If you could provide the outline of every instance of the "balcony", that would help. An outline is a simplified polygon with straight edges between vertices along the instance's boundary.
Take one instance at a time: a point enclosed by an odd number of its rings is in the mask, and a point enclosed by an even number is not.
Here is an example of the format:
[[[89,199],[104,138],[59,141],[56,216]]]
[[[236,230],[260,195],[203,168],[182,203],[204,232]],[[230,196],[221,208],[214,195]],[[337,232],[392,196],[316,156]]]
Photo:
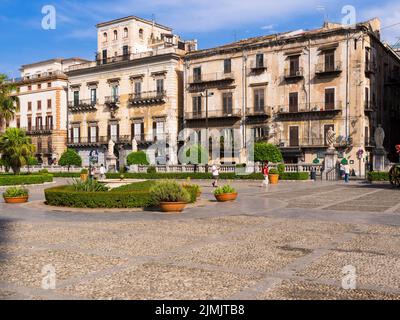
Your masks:
[[[189,90],[202,90],[208,88],[214,88],[223,87],[232,84],[235,80],[233,73],[229,73],[219,72],[220,73],[200,74],[202,75],[193,76],[189,77],[188,81],[189,85]]]
[[[364,111],[367,115],[368,114],[375,112],[375,105],[370,101],[365,101],[364,106]]]
[[[30,135],[47,135],[52,134],[53,130],[53,125],[45,125],[41,126],[34,126],[26,128],[25,129],[27,134]]]
[[[120,97],[118,96],[106,96],[105,99],[105,105],[111,109],[115,109],[119,107],[120,99]]]
[[[186,112],[185,115],[185,119],[188,120],[203,120],[207,118],[210,119],[225,118],[223,119],[230,118],[241,118],[242,114],[241,110],[237,109],[226,111],[228,110],[209,110],[207,115],[206,111],[202,110],[198,112]]]
[[[23,76],[20,80],[20,84],[24,84],[36,82],[44,82],[49,80],[58,79],[58,78],[66,80],[68,79],[65,73],[61,71],[57,70],[56,71],[39,73],[37,74]]]
[[[114,143],[118,145],[131,145],[134,138],[138,144],[150,144],[154,143],[158,141],[168,141],[169,137],[169,134],[163,133],[155,133],[150,135],[141,134],[133,136],[129,135],[111,136],[87,137],[80,137],[68,138],[68,143],[67,143],[69,147],[92,147],[107,146],[110,140],[113,140]]]
[[[51,155],[53,152],[53,150],[51,146],[47,147],[44,147],[36,148],[35,155]]]
[[[335,101],[334,104],[326,104],[325,102],[315,103],[311,103],[311,109],[308,103],[303,103],[298,105],[297,108],[293,107],[286,106],[280,107],[280,108],[277,114],[277,121],[303,121],[310,120],[331,119],[341,113],[342,109],[342,101]]]
[[[370,76],[371,74],[375,74],[377,69],[377,67],[376,63],[371,61],[367,61],[365,64],[365,72],[366,76]]]
[[[324,138],[322,137],[312,137],[310,138],[296,139],[296,138],[289,140],[280,140],[279,147],[283,150],[288,151],[292,149],[292,150],[319,148],[326,148],[327,144]],[[336,147],[339,147],[339,144],[337,144]]]
[[[284,77],[286,81],[298,81],[304,78],[304,75],[303,68],[294,69],[288,68],[286,68],[284,72]]]
[[[265,62],[263,63],[258,63],[258,65],[255,61],[251,66],[250,68],[250,72],[253,74],[258,74],[263,72],[267,70],[267,65],[266,67]]]
[[[95,111],[97,110],[96,105],[98,104],[98,100],[86,99],[85,100],[73,101],[68,102],[68,107],[70,111],[74,113],[81,112],[88,112]]]
[[[342,65],[341,61],[336,61],[334,65],[332,65],[324,63],[318,64],[316,67],[316,75],[319,76],[335,76],[340,74],[341,72],[342,74]]]
[[[246,116],[249,117],[270,117],[270,107],[264,106],[263,107],[251,108],[247,108],[246,111]]]
[[[161,104],[166,102],[167,95],[165,90],[161,92],[157,91],[152,91],[137,93],[130,94],[129,99],[129,101],[130,105],[139,107],[144,105],[148,105]]]

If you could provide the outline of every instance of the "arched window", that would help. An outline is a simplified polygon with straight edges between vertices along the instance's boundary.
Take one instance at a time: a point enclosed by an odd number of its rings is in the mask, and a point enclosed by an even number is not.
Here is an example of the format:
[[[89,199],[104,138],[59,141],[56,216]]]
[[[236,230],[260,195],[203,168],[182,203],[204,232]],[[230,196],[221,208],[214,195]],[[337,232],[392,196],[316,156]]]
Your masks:
[[[139,29],[139,38],[142,39],[143,39],[144,35],[144,30],[143,29]]]
[[[103,38],[104,42],[107,42],[108,40],[108,35],[105,31],[103,34]]]
[[[114,36],[114,40],[117,40],[118,38],[118,34],[117,30],[114,30],[114,34],[113,32]]]
[[[124,28],[124,38],[127,38],[128,36],[128,28]]]

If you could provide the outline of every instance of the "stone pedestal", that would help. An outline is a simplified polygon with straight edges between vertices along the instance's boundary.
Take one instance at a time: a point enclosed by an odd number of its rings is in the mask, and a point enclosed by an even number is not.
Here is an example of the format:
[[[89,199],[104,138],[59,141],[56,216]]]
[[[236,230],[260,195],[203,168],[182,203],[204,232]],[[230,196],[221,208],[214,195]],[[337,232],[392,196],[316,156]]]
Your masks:
[[[382,148],[378,148],[373,151],[373,170],[376,171],[381,172],[385,171],[385,165],[387,154],[387,152]]]
[[[107,171],[107,172],[111,173],[115,173],[117,168],[117,157],[113,154],[108,154],[106,159]]]
[[[332,169],[336,168],[338,161],[338,152],[333,148],[329,148],[325,154],[324,167],[324,171],[322,175],[322,179],[325,180],[327,179],[326,173],[330,172]]]

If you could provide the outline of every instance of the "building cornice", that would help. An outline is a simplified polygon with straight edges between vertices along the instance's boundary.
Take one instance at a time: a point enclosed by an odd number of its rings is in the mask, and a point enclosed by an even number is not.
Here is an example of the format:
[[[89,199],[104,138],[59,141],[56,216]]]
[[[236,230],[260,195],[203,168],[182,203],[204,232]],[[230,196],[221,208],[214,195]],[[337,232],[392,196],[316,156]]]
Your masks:
[[[138,59],[123,61],[100,65],[83,69],[70,71],[66,73],[68,77],[72,77],[77,76],[90,74],[98,72],[112,71],[117,70],[124,68],[134,67],[137,66],[160,62],[168,60],[173,59],[178,61],[182,59],[181,55],[174,53],[166,53],[166,54],[151,56]]]

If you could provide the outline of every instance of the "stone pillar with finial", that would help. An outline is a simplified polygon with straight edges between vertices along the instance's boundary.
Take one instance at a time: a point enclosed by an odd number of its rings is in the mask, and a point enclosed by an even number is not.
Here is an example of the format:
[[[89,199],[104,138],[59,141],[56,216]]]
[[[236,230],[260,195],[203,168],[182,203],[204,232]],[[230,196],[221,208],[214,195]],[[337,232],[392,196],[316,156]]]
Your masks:
[[[327,173],[331,171],[335,168],[337,167],[338,159],[338,153],[334,145],[336,141],[336,134],[332,127],[331,127],[327,133],[326,138],[326,142],[328,146],[328,148],[325,154],[324,167],[324,171],[322,175],[322,179],[324,180],[328,180]]]

